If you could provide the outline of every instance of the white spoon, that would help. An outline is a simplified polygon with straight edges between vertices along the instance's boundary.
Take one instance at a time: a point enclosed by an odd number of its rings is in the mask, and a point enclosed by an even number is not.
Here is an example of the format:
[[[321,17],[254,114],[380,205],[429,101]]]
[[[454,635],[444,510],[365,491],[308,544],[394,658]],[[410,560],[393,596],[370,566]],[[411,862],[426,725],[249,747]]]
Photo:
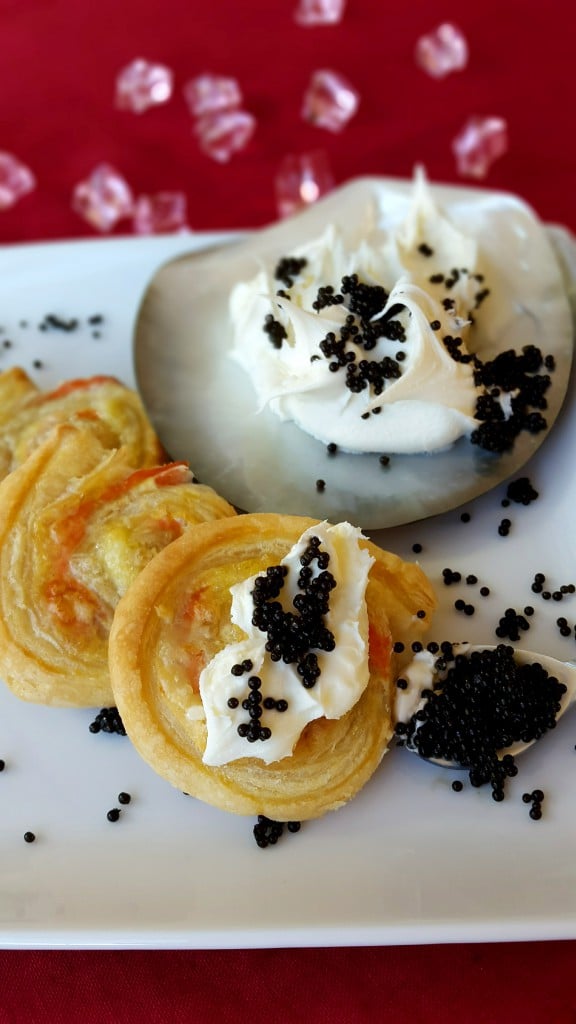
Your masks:
[[[395,709],[396,722],[406,725],[408,732],[401,736],[401,741],[408,750],[437,765],[449,768],[466,768],[471,767],[454,760],[425,756],[420,750],[416,737],[425,722],[413,718],[420,711],[424,712],[429,699],[423,691],[431,690],[435,683],[442,681],[444,673],[440,673],[434,665],[442,653],[434,655],[424,651],[417,654],[401,674],[407,685],[405,689],[399,689]],[[558,698],[559,707],[555,715],[556,723],[576,700],[576,661],[565,662],[527,650],[513,649],[514,661],[517,666],[539,664],[549,677],[554,678],[566,688]],[[507,755],[515,758],[534,744],[540,736],[529,740],[517,740],[496,752],[500,760]],[[452,645],[453,656],[462,655],[468,657],[475,652],[489,652],[508,645],[474,645],[464,643]],[[454,727],[465,726],[465,721],[456,719],[452,723]],[[452,658],[448,664],[452,665]]]

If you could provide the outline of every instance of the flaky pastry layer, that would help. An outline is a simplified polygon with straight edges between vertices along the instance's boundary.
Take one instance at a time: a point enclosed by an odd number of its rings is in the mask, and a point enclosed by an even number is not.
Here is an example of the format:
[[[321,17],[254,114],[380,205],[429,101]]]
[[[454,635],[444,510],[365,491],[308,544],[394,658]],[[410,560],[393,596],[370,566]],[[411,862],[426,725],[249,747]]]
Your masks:
[[[162,459],[161,445],[147,417],[139,395],[114,377],[104,375],[68,380],[49,392],[39,389],[21,368],[13,368],[0,374],[0,479],[23,462],[57,424],[75,420],[88,423],[96,419],[108,426],[108,448],[125,446],[130,452],[133,467],[158,464]]]

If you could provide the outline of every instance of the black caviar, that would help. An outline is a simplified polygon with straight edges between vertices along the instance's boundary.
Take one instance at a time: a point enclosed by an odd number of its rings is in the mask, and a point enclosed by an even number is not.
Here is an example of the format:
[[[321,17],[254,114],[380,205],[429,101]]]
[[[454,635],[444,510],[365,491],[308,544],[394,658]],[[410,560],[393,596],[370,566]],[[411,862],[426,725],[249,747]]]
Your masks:
[[[362,281],[357,273],[345,274],[339,282],[319,286],[311,306],[314,313],[335,305],[342,306],[346,312],[343,323],[327,332],[318,345],[319,352],[311,356],[313,360],[324,358],[331,373],[342,373],[344,386],[354,393],[368,392],[371,400],[384,392],[389,383],[401,378],[407,352],[401,348],[407,340],[407,326],[411,316],[410,310],[400,301],[389,304],[390,294],[382,285]],[[444,332],[442,321],[436,318],[430,321],[430,326],[454,362],[470,364],[479,393],[473,415],[478,424],[470,436],[471,443],[489,452],[500,454],[510,450],[521,431],[536,434],[546,429],[547,394],[555,364],[554,359],[532,344],[524,345],[519,353],[511,348],[484,362],[478,355],[466,352],[463,338]],[[429,282],[446,294],[464,277],[479,284],[473,301],[464,318],[475,324],[475,313],[490,295],[482,274],[471,273],[467,268],[454,267],[442,273],[431,274]],[[284,286],[277,293],[290,302],[290,290],[306,265],[306,259],[287,255],[278,261],[274,273],[275,279]],[[274,347],[280,348],[287,336],[284,324],[268,313],[262,326]],[[537,495],[519,483],[508,500],[527,503]],[[438,301],[447,312],[454,315],[456,302],[452,296],[439,294]],[[381,340],[393,342],[398,347],[383,354],[381,350],[371,358],[368,354],[373,351]],[[366,409],[359,414],[364,420],[382,411],[380,406]],[[433,251],[426,242],[418,247],[422,255],[431,256]],[[509,398],[510,412],[504,412],[503,394]]]
[[[500,639],[508,639],[512,641],[518,641],[520,638],[520,631],[527,632],[530,627],[526,614],[530,615],[530,612],[518,613],[514,608],[508,608],[500,619],[495,631],[496,636]]]
[[[271,343],[275,348],[281,348],[283,342],[287,337],[287,333],[282,323],[275,319],[271,314],[266,314],[264,322],[263,329],[268,336]]]
[[[506,498],[510,501],[521,504],[526,506],[539,497],[539,495],[532,485],[528,477],[521,477],[509,483],[506,493]]]
[[[53,313],[47,313],[39,327],[40,330],[56,329],[69,333],[77,330],[79,326],[79,322],[77,318],[66,318]]]
[[[485,390],[476,403],[475,418],[482,423],[470,436],[471,442],[489,451],[500,453],[511,450],[517,437],[523,430],[536,435],[547,428],[547,422],[541,412],[547,408],[546,392],[551,384],[550,374],[539,372],[546,363],[540,349],[533,345],[526,345],[519,354],[513,350],[502,352],[493,360],[482,363],[476,359],[475,370],[475,382]],[[507,419],[500,405],[490,392],[495,390],[511,394],[511,414]]]
[[[261,848],[265,848],[271,845],[275,845],[284,833],[284,826],[291,833],[295,833],[299,831],[302,824],[298,821],[280,822],[262,815],[258,815],[257,823],[253,828],[253,834],[257,845]]]
[[[291,609],[286,610],[279,599],[290,571],[286,565],[270,565],[264,573],[256,577],[251,595],[253,604],[252,625],[266,634],[265,649],[271,661],[295,665],[303,687],[310,690],[314,687],[321,673],[316,651],[331,652],[335,647],[335,637],[325,624],[325,617],[329,609],[329,597],[337,582],[329,570],[330,554],[322,548],[320,538],[311,535],[300,556],[300,568],[297,579],[297,592],[293,597]],[[248,716],[237,724],[237,734],[251,743],[271,739],[270,715],[266,719],[266,726],[261,723],[265,711],[286,712],[289,703],[283,698],[262,691],[262,678],[253,673],[247,680],[245,697],[240,701],[234,696],[228,699],[228,707],[234,709],[240,706]],[[246,661],[232,667],[231,674],[238,676],[253,669],[252,662]]]
[[[89,731],[94,734],[101,732],[126,736],[126,731],[119,712],[115,706],[108,708],[102,708],[89,726]]]
[[[307,259],[290,256],[286,257],[282,257],[277,264],[273,276],[288,288],[292,287],[295,279],[299,276],[307,264]]]
[[[425,759],[452,761],[468,771],[472,786],[491,785],[493,798],[497,801],[503,799],[506,779],[518,773],[512,754],[497,755],[516,742],[530,742],[554,727],[566,687],[537,663],[517,664],[513,647],[502,644],[491,650],[487,649],[468,653],[455,653],[451,645],[444,642],[441,646],[442,658],[437,660],[438,680],[433,690],[426,691],[424,705],[401,731],[402,738]]]

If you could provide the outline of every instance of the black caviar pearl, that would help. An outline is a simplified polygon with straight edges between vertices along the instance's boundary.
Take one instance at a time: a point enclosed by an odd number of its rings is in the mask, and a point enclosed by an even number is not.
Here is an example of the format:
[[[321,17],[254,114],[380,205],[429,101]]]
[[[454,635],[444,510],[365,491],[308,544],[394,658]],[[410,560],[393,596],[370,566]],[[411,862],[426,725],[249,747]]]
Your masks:
[[[396,685],[398,689],[402,690],[406,690],[408,687],[408,683],[406,679],[402,678],[398,678],[396,682]]]
[[[418,543],[414,543],[412,546],[412,551],[415,553],[421,553],[423,549],[422,544]]]
[[[128,805],[131,801],[131,795],[124,791],[123,791],[118,794],[118,802],[123,805]]]
[[[328,454],[333,455],[337,454],[338,448],[337,443],[331,442],[327,445],[327,450]]]
[[[297,833],[301,828],[301,821],[289,821],[287,824],[287,830],[292,833]]]
[[[403,652],[405,648],[403,642],[397,640],[394,644],[393,649],[394,653],[401,653]]]
[[[542,790],[538,789],[537,789],[533,791],[531,795],[533,800],[538,802],[542,802],[544,799],[544,794]]]
[[[522,801],[527,804],[532,802],[532,794],[526,792],[522,794]]]
[[[463,785],[462,781],[458,780],[454,780],[451,785],[452,790],[455,792],[461,792],[463,789]]]
[[[116,707],[111,707],[107,708],[102,708],[94,720],[89,726],[89,732],[96,734],[100,732],[111,733],[126,736],[126,732],[120,715]]]
[[[460,516],[460,520],[464,523],[468,523],[471,519],[471,515],[467,512],[463,512]]]
[[[237,728],[237,734],[243,738],[247,738],[249,730],[249,726],[245,723],[241,723]]]
[[[473,574],[470,574],[466,576],[466,583],[469,585],[473,585],[477,584],[478,580],[477,576]]]
[[[530,809],[529,814],[530,818],[534,820],[540,820],[542,816],[542,811],[539,805],[535,805]]]
[[[276,710],[281,713],[286,711],[288,708],[288,703],[285,699],[280,699],[276,701]]]
[[[111,808],[107,813],[107,820],[111,822],[117,822],[120,817],[120,810],[117,808]]]
[[[482,586],[480,589],[480,595],[484,597],[489,596],[490,592],[489,588],[486,586]]]
[[[461,573],[457,571],[454,571],[449,568],[446,568],[442,570],[443,583],[447,586],[457,583],[461,581]]]
[[[323,479],[319,479],[317,480],[316,481],[316,489],[318,492],[322,492],[325,490],[326,484],[324,480]]]
[[[239,704],[239,700],[235,697],[230,697],[227,702],[227,706],[232,709],[238,708]]]
[[[5,767],[5,761],[2,759],[0,759],[0,772],[4,771]]]
[[[25,842],[28,843],[32,843],[36,840],[36,835],[32,832],[30,831],[26,831],[23,836]]]

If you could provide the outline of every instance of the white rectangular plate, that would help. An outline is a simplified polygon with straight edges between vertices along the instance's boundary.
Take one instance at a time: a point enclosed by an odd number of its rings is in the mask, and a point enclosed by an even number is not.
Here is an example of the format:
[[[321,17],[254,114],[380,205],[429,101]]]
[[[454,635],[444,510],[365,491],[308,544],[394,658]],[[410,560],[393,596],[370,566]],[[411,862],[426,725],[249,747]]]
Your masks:
[[[224,814],[171,789],[141,761],[125,737],[90,734],[91,711],[64,711],[21,704],[3,686],[0,690],[0,756],[7,764],[0,776],[0,945],[4,947],[230,947],[386,944],[576,937],[576,718],[573,712],[523,760],[502,804],[494,803],[487,789],[452,792],[453,773],[427,765],[402,750],[392,750],[366,789],[347,807],[282,838],[277,846],[260,851],[251,836],[253,821]],[[545,572],[551,591],[576,580],[575,479],[576,407],[571,386],[567,404],[549,438],[524,472],[541,494],[538,502],[502,509],[505,485],[469,505],[470,523],[460,521],[461,510],[431,520],[377,534],[375,540],[406,558],[418,558],[437,586],[441,604],[433,637],[494,643],[497,621],[508,607],[535,606],[522,646],[566,660],[576,657],[576,638],[562,638],[555,623],[559,615],[576,622],[576,595],[548,603],[529,589],[535,573]],[[181,236],[171,238],[113,240],[6,248],[0,251],[0,368],[21,364],[43,388],[72,376],[111,372],[132,385],[131,331],[140,298],[152,273],[169,257],[223,240],[224,236]],[[531,821],[521,794],[537,787],[545,792],[543,820]],[[478,585],[443,586],[441,572],[445,566],[479,576]],[[80,320],[76,331],[39,330],[47,312]],[[105,817],[122,789],[133,796],[115,824]],[[472,618],[454,611],[453,603],[460,596],[477,608]],[[513,523],[508,537],[499,536],[498,524],[505,515]],[[104,316],[100,327],[87,322],[94,313]],[[22,840],[27,829],[37,834],[32,845]],[[478,595],[482,583],[491,589],[488,598]],[[418,557],[411,550],[414,543],[423,545]]]

